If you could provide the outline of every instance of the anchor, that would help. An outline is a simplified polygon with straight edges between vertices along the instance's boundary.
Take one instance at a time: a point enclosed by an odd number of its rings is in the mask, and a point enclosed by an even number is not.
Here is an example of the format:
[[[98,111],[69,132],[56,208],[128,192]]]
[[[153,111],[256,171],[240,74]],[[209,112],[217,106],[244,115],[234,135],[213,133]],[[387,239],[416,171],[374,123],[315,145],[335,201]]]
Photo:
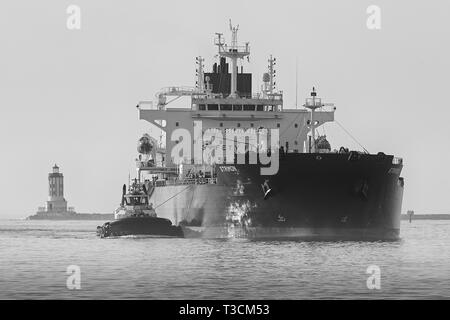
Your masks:
[[[264,199],[267,199],[268,196],[272,189],[271,189],[269,185],[269,181],[267,178],[262,185],[261,184],[263,191],[264,195]]]

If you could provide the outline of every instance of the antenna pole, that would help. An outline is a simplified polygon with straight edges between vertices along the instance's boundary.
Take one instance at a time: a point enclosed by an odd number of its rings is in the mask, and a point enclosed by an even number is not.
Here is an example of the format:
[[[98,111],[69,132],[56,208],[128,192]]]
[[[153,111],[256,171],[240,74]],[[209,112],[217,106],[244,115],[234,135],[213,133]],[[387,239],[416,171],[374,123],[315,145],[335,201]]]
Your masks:
[[[268,67],[269,71],[269,77],[270,75],[269,82],[269,88],[268,92],[269,94],[273,94],[274,93],[275,85],[275,79],[274,81],[275,75],[275,70],[276,58],[273,58],[271,54],[270,57],[268,61],[269,65]]]
[[[315,151],[315,131],[314,114],[316,106],[316,94],[315,89],[313,86],[313,91],[311,92],[313,108],[311,110],[311,134],[312,146],[311,146],[313,154]]]
[[[296,56],[296,83],[295,100],[295,104],[297,110],[298,107],[298,59]]]
[[[200,92],[204,92],[205,88],[204,77],[204,58],[201,57],[201,56],[197,56],[199,57],[196,57],[196,63],[198,66],[196,71],[197,75],[196,87]]]

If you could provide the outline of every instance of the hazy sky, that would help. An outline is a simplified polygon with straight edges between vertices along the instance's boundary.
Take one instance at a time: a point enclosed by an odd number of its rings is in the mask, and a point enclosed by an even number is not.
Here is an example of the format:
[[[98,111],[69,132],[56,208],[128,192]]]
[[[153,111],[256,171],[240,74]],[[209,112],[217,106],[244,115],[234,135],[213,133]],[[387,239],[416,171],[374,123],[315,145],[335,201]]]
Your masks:
[[[250,65],[244,64],[245,69],[253,73],[254,88],[260,83],[270,53],[277,57],[277,85],[285,93],[285,109],[295,106],[295,61],[298,60],[299,86],[299,102],[304,99],[314,84],[323,100],[337,104],[336,118],[371,152],[383,151],[404,158],[405,189],[403,211],[412,208],[418,213],[448,213],[450,193],[449,110],[450,42],[450,2],[446,0],[412,1],[363,0],[219,1],[118,1],[104,0],[4,1],[0,4],[0,171],[1,217],[25,217],[35,212],[47,199],[47,175],[54,163],[59,163],[65,176],[65,198],[80,212],[111,212],[120,203],[121,187],[133,169],[137,138],[150,127],[146,122],[138,120],[136,105],[140,100],[152,99],[160,88],[173,85],[194,85],[196,55],[204,55],[207,71],[213,63],[216,49],[213,45],[214,32],[223,32],[229,41],[228,18],[240,24],[239,41],[250,41],[251,50]],[[357,147],[335,123],[325,125],[325,131],[334,148],[344,145]],[[73,3],[81,8],[81,30],[68,30],[66,8]],[[368,30],[366,8],[373,3],[381,8],[381,30]]]

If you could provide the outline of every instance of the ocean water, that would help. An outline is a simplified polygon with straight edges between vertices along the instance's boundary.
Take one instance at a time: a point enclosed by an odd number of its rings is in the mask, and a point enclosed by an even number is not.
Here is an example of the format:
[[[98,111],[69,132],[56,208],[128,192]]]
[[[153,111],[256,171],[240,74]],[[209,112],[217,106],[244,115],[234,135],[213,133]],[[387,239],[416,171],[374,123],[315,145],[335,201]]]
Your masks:
[[[252,241],[239,239],[219,240],[185,239],[160,239],[140,237],[101,239],[96,236],[95,229],[102,222],[92,221],[36,221],[0,220],[0,299],[7,299],[245,299],[385,299],[450,298],[450,221],[424,221],[402,222],[400,242],[318,242],[286,241]],[[369,266],[378,266],[380,273],[379,289],[369,289],[367,283]],[[70,276],[69,287],[73,287],[73,275],[66,272],[69,266],[79,266],[79,289],[69,289],[66,282]]]

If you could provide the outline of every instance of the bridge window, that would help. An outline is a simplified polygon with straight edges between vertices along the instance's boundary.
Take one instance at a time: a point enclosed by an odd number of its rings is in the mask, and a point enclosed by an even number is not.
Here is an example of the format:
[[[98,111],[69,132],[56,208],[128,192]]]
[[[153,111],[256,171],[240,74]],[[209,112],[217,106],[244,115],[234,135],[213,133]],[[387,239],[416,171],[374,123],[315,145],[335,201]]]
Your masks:
[[[229,111],[233,110],[232,109],[232,105],[230,104],[221,104],[220,106],[220,110]]]
[[[208,110],[218,110],[218,104],[208,104]]]
[[[277,123],[277,128],[280,128],[280,123]]]
[[[241,126],[240,123],[237,123],[237,127],[240,127]]]
[[[296,128],[298,128],[298,124],[297,123],[293,126]]]
[[[223,127],[223,123],[221,121],[220,126],[221,127]]]
[[[179,122],[176,122],[175,125],[177,128],[179,126]]]
[[[262,105],[257,105],[257,111],[264,111],[264,106]]]
[[[236,111],[242,111],[242,105],[233,105],[233,110]]]
[[[244,111],[255,111],[255,105],[244,105],[243,108]]]
[[[206,105],[204,104],[199,104],[199,110],[206,110]]]
[[[252,123],[250,123],[250,127],[252,127],[253,129],[254,125],[253,123]]]

